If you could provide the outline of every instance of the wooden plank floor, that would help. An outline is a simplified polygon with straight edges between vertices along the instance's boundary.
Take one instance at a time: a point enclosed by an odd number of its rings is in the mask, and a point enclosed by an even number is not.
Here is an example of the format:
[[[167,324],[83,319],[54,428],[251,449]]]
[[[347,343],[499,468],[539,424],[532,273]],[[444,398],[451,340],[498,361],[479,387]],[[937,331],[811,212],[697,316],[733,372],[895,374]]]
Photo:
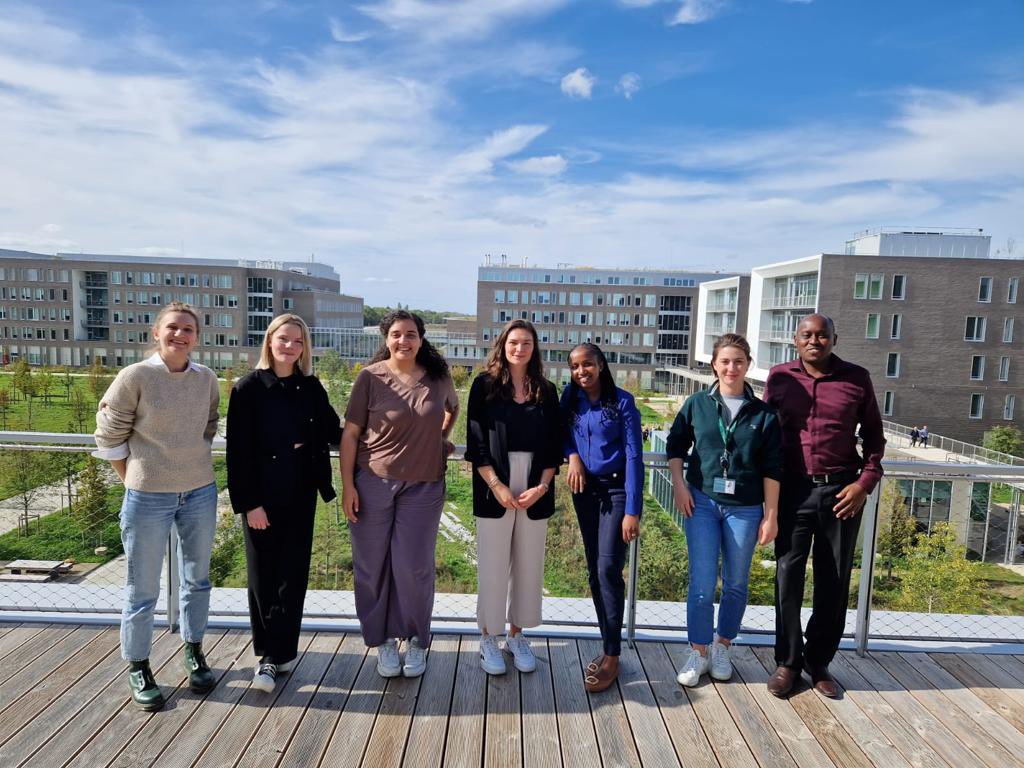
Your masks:
[[[479,669],[475,636],[436,636],[424,678],[382,680],[375,672],[376,657],[354,634],[303,633],[300,661],[271,696],[249,688],[253,661],[247,632],[222,630],[209,633],[205,648],[220,682],[212,693],[200,697],[184,687],[180,638],[162,631],[155,639],[151,660],[169,703],[160,713],[146,714],[129,705],[116,627],[0,623],[0,765],[4,767],[127,766],[372,766],[550,768],[632,766],[915,766],[1024,766],[1024,657],[938,653],[877,653],[863,659],[844,651],[832,667],[847,694],[837,702],[823,699],[805,685],[785,702],[771,697],[763,686],[772,665],[770,650],[736,648],[734,680],[683,690],[673,679],[686,651],[683,646],[644,642],[623,652],[620,682],[602,694],[586,695],[581,684],[583,666],[601,650],[593,640],[533,639],[539,665],[534,674],[489,678]]]

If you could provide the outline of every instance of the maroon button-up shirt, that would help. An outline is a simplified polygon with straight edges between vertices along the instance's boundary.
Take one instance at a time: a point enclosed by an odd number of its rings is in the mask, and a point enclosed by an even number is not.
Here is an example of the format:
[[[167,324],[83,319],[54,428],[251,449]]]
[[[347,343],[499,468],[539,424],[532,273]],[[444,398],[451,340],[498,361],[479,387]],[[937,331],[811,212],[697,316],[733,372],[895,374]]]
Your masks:
[[[781,422],[784,461],[787,471],[793,474],[829,474],[862,469],[858,483],[869,493],[875,488],[883,473],[881,464],[885,443],[881,417],[868,371],[862,367],[842,360],[833,353],[830,373],[817,379],[808,373],[799,359],[775,366],[769,372],[763,400],[776,408]],[[857,450],[857,425],[863,445],[863,457]]]

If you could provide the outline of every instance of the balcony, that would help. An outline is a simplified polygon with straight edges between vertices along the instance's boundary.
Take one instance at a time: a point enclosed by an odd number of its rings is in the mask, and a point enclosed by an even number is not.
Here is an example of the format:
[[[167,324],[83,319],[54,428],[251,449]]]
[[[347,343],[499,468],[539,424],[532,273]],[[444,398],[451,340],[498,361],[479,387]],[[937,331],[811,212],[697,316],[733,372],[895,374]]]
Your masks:
[[[759,339],[763,341],[780,342],[792,344],[792,340],[794,335],[794,331],[771,329],[764,329],[759,332]]]
[[[434,634],[425,677],[384,680],[375,674],[376,650],[365,648],[355,623],[353,594],[343,586],[347,569],[341,566],[347,529],[332,503],[317,510],[334,556],[315,564],[297,665],[270,696],[251,689],[252,663],[245,589],[214,586],[205,648],[219,684],[206,696],[189,692],[180,669],[181,639],[176,633],[176,590],[164,587],[151,661],[169,702],[163,713],[148,715],[128,707],[116,627],[124,580],[115,560],[52,582],[0,581],[0,743],[0,765],[126,764],[177,759],[188,765],[319,765],[567,765],[780,765],[1011,765],[1024,747],[1024,716],[1020,705],[1024,667],[1019,659],[1022,616],[884,611],[873,585],[886,579],[875,544],[882,487],[865,512],[857,609],[848,611],[848,637],[832,668],[847,693],[838,702],[821,699],[803,685],[790,700],[773,699],[763,686],[774,664],[771,648],[770,570],[756,560],[749,608],[732,655],[737,673],[729,683],[710,681],[690,690],[677,686],[674,673],[684,664],[685,547],[673,570],[654,565],[665,543],[680,547],[680,531],[663,540],[656,518],[665,511],[649,508],[640,542],[631,548],[626,627],[619,682],[601,694],[586,694],[581,684],[585,662],[600,654],[587,587],[560,587],[544,600],[544,625],[528,631],[539,662],[537,672],[489,677],[478,667],[473,590],[439,589],[434,608]],[[889,461],[886,475],[891,481],[1024,482],[1024,467]],[[450,557],[476,551],[470,529],[459,524],[463,511],[449,499],[438,543],[439,579],[450,579]],[[5,451],[44,445],[52,452],[81,450],[88,435],[6,433],[1,436]],[[650,453],[650,489],[655,499],[667,499],[664,455]],[[464,481],[465,469],[453,462],[448,473],[452,486]]]
[[[772,296],[763,298],[761,306],[762,310],[781,309],[805,309],[812,310],[817,307],[817,293],[808,293],[791,296]]]
[[[737,312],[737,303],[735,299],[731,301],[721,301],[709,302],[706,308],[706,312],[712,313],[725,312]]]

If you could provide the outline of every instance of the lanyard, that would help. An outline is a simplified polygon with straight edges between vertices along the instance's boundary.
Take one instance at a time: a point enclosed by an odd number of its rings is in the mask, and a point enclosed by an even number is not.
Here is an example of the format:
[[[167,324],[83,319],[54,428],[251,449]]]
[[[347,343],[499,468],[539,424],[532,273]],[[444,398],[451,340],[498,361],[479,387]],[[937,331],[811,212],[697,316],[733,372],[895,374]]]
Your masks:
[[[728,477],[728,469],[730,464],[731,454],[729,447],[729,440],[735,431],[738,424],[738,412],[727,427],[724,423],[721,413],[722,404],[719,404],[717,409],[718,421],[718,428],[723,444],[723,453],[719,460],[723,471],[723,477]]]

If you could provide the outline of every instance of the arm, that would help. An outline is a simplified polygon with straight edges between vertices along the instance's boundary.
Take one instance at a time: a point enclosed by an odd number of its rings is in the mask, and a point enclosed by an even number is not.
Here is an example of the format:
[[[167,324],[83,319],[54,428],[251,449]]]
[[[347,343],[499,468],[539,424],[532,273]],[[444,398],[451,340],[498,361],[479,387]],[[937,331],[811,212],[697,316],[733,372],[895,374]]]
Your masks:
[[[208,444],[212,444],[212,440],[216,434],[219,421],[219,409],[220,391],[218,381],[216,375],[210,372],[211,383],[210,394],[210,401],[207,424],[204,433],[204,439]]]
[[[343,484],[342,503],[346,517],[352,523],[358,523],[359,500],[355,485],[354,475],[359,438],[363,429],[360,425],[346,420],[341,438],[340,451],[340,472]]]
[[[845,487],[836,494],[837,504],[833,507],[837,518],[844,519],[852,517],[861,511],[868,496],[879,482],[883,472],[881,461],[884,451],[885,441],[881,418],[874,392],[869,376],[865,373],[862,398],[858,412],[865,464],[858,479]]]
[[[763,480],[764,490],[764,512],[758,533],[758,544],[763,546],[773,541],[778,533],[778,508],[781,485],[779,481],[766,476]]]
[[[139,397],[139,391],[127,382],[122,370],[111,384],[101,400],[96,418],[96,429],[93,435],[98,448],[92,456],[110,461],[113,469],[124,483],[126,472],[126,460],[129,454],[128,440],[132,434]]]
[[[470,389],[467,407],[467,422],[465,460],[469,462],[476,468],[493,465],[487,432],[485,382],[483,376],[476,376]]]
[[[643,453],[643,443],[640,414],[631,396],[620,401],[620,413],[622,420],[622,429],[624,449],[626,458],[625,477],[626,503],[625,514],[638,517],[642,511],[644,478]]]
[[[586,469],[577,446],[573,416],[575,405],[572,386],[567,385],[562,394],[560,402],[560,408],[564,425],[563,440],[563,454],[568,463],[566,477],[567,483],[571,493],[581,493],[585,487]]]
[[[689,424],[686,403],[674,420],[667,439],[667,452],[669,469],[672,480],[674,502],[678,510],[687,517],[692,516],[693,508],[693,500],[688,488],[683,472],[684,460],[692,444],[692,429]]]
[[[245,514],[258,508],[262,510],[258,495],[259,459],[259,440],[256,428],[257,408],[250,390],[241,389],[237,383],[230,392],[227,416],[226,457],[229,497],[235,514]]]

